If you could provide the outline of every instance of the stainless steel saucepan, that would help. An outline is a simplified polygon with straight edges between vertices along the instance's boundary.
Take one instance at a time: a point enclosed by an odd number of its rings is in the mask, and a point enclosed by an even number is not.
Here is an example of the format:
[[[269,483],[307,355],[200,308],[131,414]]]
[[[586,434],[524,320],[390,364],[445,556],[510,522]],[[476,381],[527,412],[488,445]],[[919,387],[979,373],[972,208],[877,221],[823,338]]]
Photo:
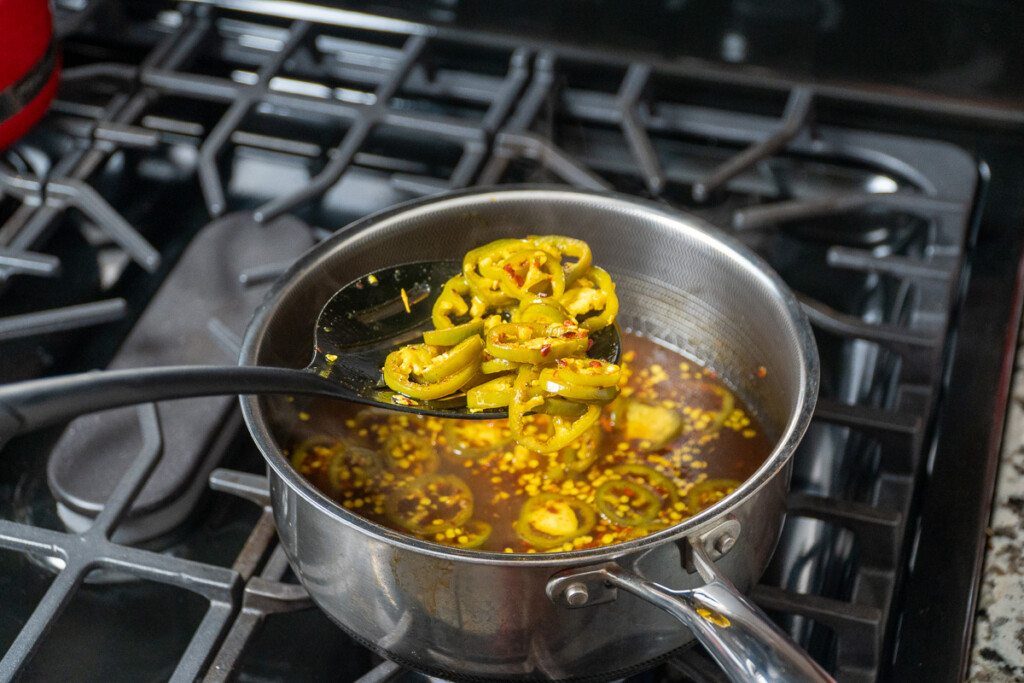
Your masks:
[[[247,330],[240,363],[301,368],[308,362],[311,330],[322,305],[339,287],[365,273],[396,263],[448,258],[500,237],[553,233],[582,238],[592,246],[595,259],[617,282],[621,324],[698,358],[717,371],[754,410],[775,446],[765,463],[728,497],[692,518],[650,536],[602,548],[550,554],[495,554],[437,546],[393,532],[352,514],[316,489],[292,468],[281,449],[297,407],[280,397],[242,397],[244,417],[268,464],[271,494],[279,535],[297,575],[318,605],[351,635],[394,661],[444,678],[470,680],[607,680],[640,670],[697,638],[735,680],[828,680],[828,676],[742,595],[762,575],[777,542],[784,515],[792,455],[810,420],[817,393],[818,359],[810,328],[794,296],[768,266],[747,249],[698,219],[629,198],[561,189],[526,187],[465,192],[410,203],[358,222],[308,252],[276,283]]]

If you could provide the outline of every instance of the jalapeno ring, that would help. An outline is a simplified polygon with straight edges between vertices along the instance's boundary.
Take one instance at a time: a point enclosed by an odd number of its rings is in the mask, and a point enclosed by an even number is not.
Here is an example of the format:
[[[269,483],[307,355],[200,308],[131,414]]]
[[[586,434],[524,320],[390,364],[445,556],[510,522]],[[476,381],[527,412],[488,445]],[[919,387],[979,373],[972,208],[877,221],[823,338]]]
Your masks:
[[[315,470],[321,469],[324,465],[330,461],[339,450],[344,448],[344,444],[339,438],[324,434],[317,434],[306,439],[297,447],[291,457],[291,464],[299,473],[308,474]]]
[[[389,519],[406,529],[420,535],[433,533],[460,526],[471,518],[473,510],[473,497],[468,485],[461,479],[453,475],[425,474],[393,490],[388,496],[385,509]]]
[[[542,550],[556,548],[573,539],[588,533],[596,523],[596,513],[589,505],[575,498],[552,493],[542,493],[532,497],[524,503],[514,529],[518,536],[529,545]]]
[[[548,326],[535,323],[506,323],[493,327],[487,335],[486,351],[495,358],[534,365],[552,361],[566,356],[586,354],[589,340],[586,331],[555,325]]]
[[[482,338],[478,335],[473,335],[466,338],[449,350],[432,358],[430,364],[415,374],[417,378],[427,384],[435,383],[453,375],[468,366],[475,367],[483,352],[484,344]]]
[[[518,300],[530,299],[537,296],[549,296],[556,299],[565,292],[565,276],[559,260],[547,252],[540,250],[527,249],[511,255],[487,271],[499,284],[501,291],[511,298]]]
[[[603,360],[588,358],[565,358],[557,360],[553,379],[573,384],[586,386],[603,387],[617,386],[621,377],[621,367]]]
[[[427,331],[423,333],[424,342],[429,345],[440,346],[454,346],[458,344],[471,336],[478,335],[483,331],[484,321],[480,319],[475,319],[466,323],[446,328]]]
[[[563,261],[562,265],[565,272],[566,287],[570,285],[591,269],[592,261],[592,252],[590,246],[583,240],[556,235],[548,235],[528,238],[538,247],[547,251],[557,251],[560,257],[567,255],[577,260],[573,262]]]
[[[515,382],[513,399],[509,407],[509,425],[516,442],[529,449],[541,453],[548,453],[561,449],[576,439],[599,419],[601,412],[601,407],[597,405],[588,405],[582,416],[571,418],[552,416],[550,420],[551,430],[545,439],[541,439],[538,434],[526,434],[524,419],[525,415],[543,404],[546,398],[537,392],[533,384],[538,376],[535,370],[524,368],[519,371]]]
[[[710,507],[734,491],[742,483],[736,480],[728,479],[706,480],[691,487],[687,494],[687,504],[692,514],[696,514],[701,511]]]
[[[539,379],[540,384],[548,393],[557,395],[567,399],[588,403],[593,403],[604,405],[614,400],[619,394],[619,386],[597,386],[577,384],[562,379],[557,369],[546,368],[540,372]]]
[[[389,354],[385,362],[383,375],[387,386],[398,393],[414,398],[426,400],[438,399],[456,392],[473,379],[477,372],[476,364],[470,363],[448,376],[435,382],[420,382],[413,378],[414,372],[424,369],[423,345],[410,345],[399,349]]]
[[[657,518],[662,506],[661,500],[656,493],[640,482],[624,480],[612,480],[601,484],[595,493],[595,504],[603,516],[617,526],[632,526],[652,521]]]
[[[611,468],[610,472],[625,480],[640,482],[656,493],[661,498],[664,508],[674,504],[678,499],[678,489],[674,482],[667,476],[648,466],[636,464],[623,464]]]
[[[508,406],[512,399],[515,374],[506,374],[498,377],[467,390],[466,395],[467,407],[471,410],[482,410]]]
[[[443,429],[448,450],[453,457],[449,459],[459,462],[482,459],[511,441],[511,435],[504,420],[481,421],[473,420],[446,420]]]
[[[336,491],[349,492],[361,489],[367,486],[382,469],[379,455],[372,450],[363,447],[346,445],[343,450],[337,453],[328,465],[328,477],[331,485]]]
[[[578,281],[559,298],[559,303],[574,316],[583,316],[591,312],[600,311],[600,313],[582,319],[579,326],[590,331],[595,331],[612,324],[618,311],[618,300],[613,283],[609,274],[601,268],[594,266],[589,269],[584,277]]]
[[[397,430],[391,432],[384,441],[382,448],[385,461],[392,472],[408,475],[419,475],[432,473],[436,471],[440,465],[440,459],[430,439],[407,430]]]
[[[493,277],[488,277],[483,273],[518,251],[528,250],[531,246],[523,240],[515,239],[502,239],[472,250],[467,253],[463,261],[463,274],[474,296],[480,299],[489,306],[501,306],[516,301],[502,292],[498,281]]]

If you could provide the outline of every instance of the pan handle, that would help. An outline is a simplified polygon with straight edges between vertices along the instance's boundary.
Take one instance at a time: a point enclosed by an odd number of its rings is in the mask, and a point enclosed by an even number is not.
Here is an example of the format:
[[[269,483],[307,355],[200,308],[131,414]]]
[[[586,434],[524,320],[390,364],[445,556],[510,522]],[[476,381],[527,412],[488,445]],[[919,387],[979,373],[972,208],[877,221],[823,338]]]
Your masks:
[[[835,683],[832,678],[726,578],[719,572],[700,543],[694,543],[691,548],[694,565],[706,584],[694,589],[674,590],[642,578],[613,563],[560,573],[550,580],[546,591],[555,601],[570,607],[579,607],[613,600],[615,587],[624,590],[671,614],[689,628],[734,683],[754,681],[786,681],[816,683]]]

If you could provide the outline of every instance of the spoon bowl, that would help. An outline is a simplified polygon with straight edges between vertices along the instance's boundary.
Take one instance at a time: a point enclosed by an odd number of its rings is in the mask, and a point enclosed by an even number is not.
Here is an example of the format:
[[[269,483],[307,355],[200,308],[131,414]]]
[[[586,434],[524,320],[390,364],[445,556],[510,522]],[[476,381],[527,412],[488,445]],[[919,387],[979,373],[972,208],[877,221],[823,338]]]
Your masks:
[[[402,346],[422,340],[422,333],[433,329],[432,309],[446,282],[461,270],[461,261],[425,261],[382,268],[349,283],[337,291],[321,310],[316,323],[314,356],[307,370],[334,381],[361,396],[395,409],[409,408],[413,411],[442,417],[483,418],[489,419],[507,417],[507,408],[469,411],[464,392],[432,401],[417,400],[411,405],[394,403],[396,393],[384,384],[381,370],[388,354]],[[587,357],[617,363],[621,353],[618,326],[612,325],[590,335],[594,342]]]

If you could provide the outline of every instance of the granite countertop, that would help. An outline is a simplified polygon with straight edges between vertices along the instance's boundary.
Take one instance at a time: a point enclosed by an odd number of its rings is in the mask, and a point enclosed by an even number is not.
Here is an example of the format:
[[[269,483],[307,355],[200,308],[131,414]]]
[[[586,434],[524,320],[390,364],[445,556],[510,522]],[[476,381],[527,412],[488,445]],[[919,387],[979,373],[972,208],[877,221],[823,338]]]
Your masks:
[[[1018,340],[1018,352],[1000,466],[998,472],[990,529],[989,549],[986,554],[968,679],[969,683],[984,683],[1008,681],[1024,681],[1024,352],[1024,333]]]

